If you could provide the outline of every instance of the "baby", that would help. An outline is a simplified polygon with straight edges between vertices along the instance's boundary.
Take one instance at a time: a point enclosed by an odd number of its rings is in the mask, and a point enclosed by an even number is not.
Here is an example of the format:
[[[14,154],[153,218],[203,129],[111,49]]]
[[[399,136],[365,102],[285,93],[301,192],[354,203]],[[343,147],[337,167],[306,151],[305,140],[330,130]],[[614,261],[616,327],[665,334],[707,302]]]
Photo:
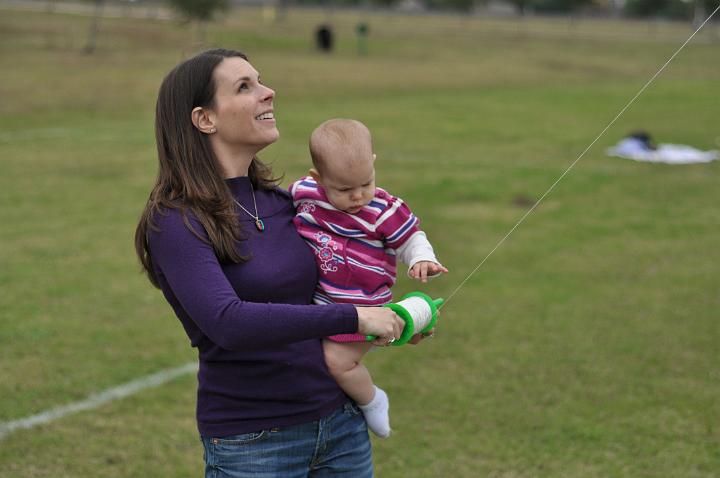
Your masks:
[[[409,266],[408,275],[423,282],[448,270],[438,262],[424,232],[418,228],[418,220],[402,200],[375,186],[374,155],[370,131],[361,122],[347,119],[333,119],[325,122],[315,129],[310,138],[310,151],[314,167],[309,171],[310,175],[292,184],[290,189],[297,212],[294,222],[299,232],[314,251],[320,275],[314,298],[315,304],[348,303],[365,306],[380,306],[392,301],[391,289],[396,280],[396,257]],[[345,334],[330,337],[324,341],[325,358],[329,371],[346,394],[356,402],[363,413],[370,430],[380,437],[386,437],[390,434],[388,398],[384,391],[374,385],[367,369],[360,361],[373,345],[364,336],[357,334]]]

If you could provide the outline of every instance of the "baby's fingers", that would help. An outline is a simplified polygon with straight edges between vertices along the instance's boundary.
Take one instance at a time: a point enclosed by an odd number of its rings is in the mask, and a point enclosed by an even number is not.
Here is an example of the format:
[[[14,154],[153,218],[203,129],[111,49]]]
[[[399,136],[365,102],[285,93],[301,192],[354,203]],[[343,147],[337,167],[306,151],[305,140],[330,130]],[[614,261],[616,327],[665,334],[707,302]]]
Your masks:
[[[420,266],[420,279],[423,283],[427,283],[428,270],[431,265],[426,262],[422,262]]]
[[[448,269],[441,264],[437,263],[433,263],[432,265],[431,263],[431,268],[430,273],[433,275],[441,273],[449,273]]]

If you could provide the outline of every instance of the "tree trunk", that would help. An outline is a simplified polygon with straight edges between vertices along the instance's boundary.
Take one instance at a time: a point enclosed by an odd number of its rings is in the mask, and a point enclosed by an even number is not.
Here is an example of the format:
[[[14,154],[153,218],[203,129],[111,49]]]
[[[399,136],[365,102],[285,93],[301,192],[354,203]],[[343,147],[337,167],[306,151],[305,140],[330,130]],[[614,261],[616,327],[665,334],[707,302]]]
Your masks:
[[[287,0],[278,0],[276,4],[276,22],[280,23],[285,21],[287,17],[287,13],[288,9]]]
[[[207,31],[207,21],[203,20],[195,20],[195,32],[194,39],[192,47],[194,51],[199,51],[204,49],[206,43]]]
[[[697,30],[700,26],[707,18],[707,14],[703,0],[695,0],[694,5],[693,25]]]
[[[97,39],[100,29],[101,19],[105,4],[104,0],[95,0],[95,12],[90,26],[87,43],[83,49],[83,52],[87,54],[92,54],[96,49],[97,43]]]

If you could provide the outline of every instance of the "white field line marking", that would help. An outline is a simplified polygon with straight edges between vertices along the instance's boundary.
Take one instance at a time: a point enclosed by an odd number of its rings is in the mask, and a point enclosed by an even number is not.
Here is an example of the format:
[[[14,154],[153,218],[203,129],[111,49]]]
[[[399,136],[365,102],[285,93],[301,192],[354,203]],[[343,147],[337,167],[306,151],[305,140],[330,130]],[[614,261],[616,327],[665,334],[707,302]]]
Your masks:
[[[193,362],[177,367],[163,370],[154,374],[143,377],[89,396],[84,400],[50,409],[44,412],[17,420],[0,423],[0,441],[18,429],[27,429],[59,419],[67,415],[83,411],[97,408],[111,401],[121,399],[145,389],[159,386],[176,378],[193,372],[197,372],[198,368],[197,362]]]
[[[637,93],[620,111],[597,136],[590,144],[570,165],[535,203],[517,222],[510,230],[495,246],[485,257],[456,288],[449,296],[439,308],[440,309],[445,306],[453,297],[489,258],[536,208],[543,200],[570,171],[608,130],[625,112],[635,101],[654,81],[666,68],[705,25],[720,9],[720,4],[710,15],[675,52],[666,62],[645,84]]]

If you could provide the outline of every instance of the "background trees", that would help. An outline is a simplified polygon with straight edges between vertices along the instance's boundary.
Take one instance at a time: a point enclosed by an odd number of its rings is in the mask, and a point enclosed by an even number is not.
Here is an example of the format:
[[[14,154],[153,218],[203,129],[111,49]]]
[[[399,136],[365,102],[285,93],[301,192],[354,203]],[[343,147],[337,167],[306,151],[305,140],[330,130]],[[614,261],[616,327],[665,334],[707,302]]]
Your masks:
[[[602,11],[617,16],[622,15],[638,18],[654,17],[658,18],[691,19],[706,15],[713,11],[718,5],[718,0],[503,0],[508,4],[514,6],[519,15],[524,15],[534,12],[552,14],[563,14],[574,13],[581,9]],[[294,4],[329,6],[370,6],[395,7],[407,2],[407,0],[281,0],[286,4]],[[490,0],[418,0],[427,9],[466,11],[470,11],[474,8],[480,8],[492,2]],[[199,2],[212,0],[174,0],[172,1]]]
[[[206,30],[206,26],[208,21],[212,20],[214,14],[219,11],[223,11],[229,8],[229,0],[170,0],[170,4],[176,9],[190,22],[194,24],[193,43],[201,45],[205,44]]]

